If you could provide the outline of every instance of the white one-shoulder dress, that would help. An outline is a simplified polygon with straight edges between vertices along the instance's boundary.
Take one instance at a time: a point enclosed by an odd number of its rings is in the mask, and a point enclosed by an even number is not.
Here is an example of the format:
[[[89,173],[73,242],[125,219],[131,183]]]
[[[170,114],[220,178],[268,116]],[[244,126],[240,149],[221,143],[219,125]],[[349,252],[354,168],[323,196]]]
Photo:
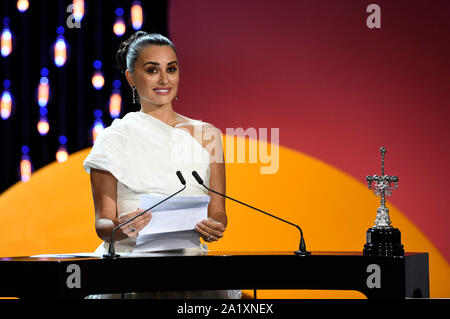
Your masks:
[[[117,216],[136,210],[139,206],[139,195],[147,194],[170,195],[182,187],[175,171],[181,171],[186,181],[186,189],[179,195],[186,196],[202,196],[207,195],[207,190],[197,183],[192,175],[192,171],[196,170],[208,187],[210,174],[210,153],[189,132],[177,127],[185,125],[201,126],[209,123],[186,118],[186,122],[173,127],[148,114],[141,112],[129,112],[121,119],[115,119],[111,125],[103,130],[97,137],[93,147],[83,164],[85,170],[89,173],[92,168],[110,172],[117,180]],[[233,298],[240,298],[240,291],[216,290],[212,291],[178,291],[97,295],[89,297],[93,298]],[[172,241],[176,237],[176,242],[183,245],[177,248],[187,252],[208,250],[205,244],[201,245],[199,234],[194,230],[172,233],[156,234],[152,240],[158,248],[167,243],[167,247],[174,249]],[[120,252],[132,252],[136,244],[136,238],[129,238],[115,242],[115,251]],[[104,242],[97,248],[96,253],[103,253],[108,251],[109,243]]]

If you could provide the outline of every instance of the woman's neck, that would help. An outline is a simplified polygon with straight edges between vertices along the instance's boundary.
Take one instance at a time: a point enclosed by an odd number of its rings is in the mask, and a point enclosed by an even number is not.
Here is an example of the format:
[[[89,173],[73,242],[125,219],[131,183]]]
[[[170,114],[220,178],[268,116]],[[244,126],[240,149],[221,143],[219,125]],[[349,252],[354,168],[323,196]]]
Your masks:
[[[171,103],[160,106],[150,105],[146,105],[144,102],[141,106],[140,112],[142,112],[155,117],[161,121],[171,126],[175,126],[178,122],[178,118],[179,118],[178,114],[173,110],[172,105]]]

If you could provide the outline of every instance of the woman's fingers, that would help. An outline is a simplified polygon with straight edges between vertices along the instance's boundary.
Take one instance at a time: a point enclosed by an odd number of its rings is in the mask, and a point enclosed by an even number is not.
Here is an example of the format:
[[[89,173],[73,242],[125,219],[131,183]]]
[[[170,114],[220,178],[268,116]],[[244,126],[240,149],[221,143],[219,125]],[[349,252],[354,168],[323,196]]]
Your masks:
[[[223,233],[225,229],[224,225],[221,223],[211,220],[206,219],[199,222],[196,226],[196,230],[205,241],[216,241],[223,237]]]
[[[139,231],[140,231],[148,224],[151,219],[151,212],[149,211],[143,214],[143,215],[136,218],[132,221],[125,225],[121,227],[122,231],[130,237],[136,237]],[[119,223],[119,224],[124,222],[134,217],[142,212],[144,210],[138,210],[136,211],[120,215],[118,219]]]
[[[134,217],[142,212],[144,210],[139,210],[123,214],[118,217],[119,224],[124,222]],[[141,221],[144,220],[148,222],[150,221],[151,217],[151,212],[149,211],[144,214],[143,215],[136,218],[131,222],[129,223],[136,223]]]
[[[225,230],[225,228],[223,224],[219,222],[214,221],[209,219],[206,219],[197,224],[199,227],[212,235],[219,236],[223,235],[223,233]]]
[[[137,237],[138,233],[149,223],[144,221],[140,221],[136,222],[134,221],[122,227],[122,231],[130,237]]]
[[[133,228],[137,228],[136,229],[138,232],[142,230],[149,222],[151,218],[152,217],[146,217],[141,219],[139,218],[135,219],[138,220],[136,223],[131,222]],[[144,215],[146,215],[145,213]]]
[[[210,238],[208,233],[202,229],[197,225],[196,226],[196,230],[201,237],[206,241],[210,241]]]

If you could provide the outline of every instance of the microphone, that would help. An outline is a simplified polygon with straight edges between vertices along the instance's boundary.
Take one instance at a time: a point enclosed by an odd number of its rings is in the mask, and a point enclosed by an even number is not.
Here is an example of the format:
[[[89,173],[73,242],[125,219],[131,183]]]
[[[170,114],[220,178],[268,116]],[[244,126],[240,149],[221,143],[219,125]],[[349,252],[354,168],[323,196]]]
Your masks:
[[[103,257],[108,258],[116,258],[120,257],[120,255],[115,253],[114,242],[114,235],[116,230],[126,225],[135,219],[144,214],[148,211],[159,205],[174,196],[182,191],[186,188],[186,182],[181,172],[177,170],[176,174],[180,181],[183,186],[183,188],[162,200],[151,207],[147,209],[135,216],[131,218],[120,224],[112,229],[110,243],[108,251],[108,253],[103,255]]]
[[[196,171],[193,171],[192,174],[199,184],[206,188],[207,190],[212,192],[221,196],[229,199],[260,212],[286,223],[295,227],[299,230],[300,234],[300,237],[299,250],[294,252],[297,255],[304,256],[312,254],[310,252],[306,250],[306,246],[303,235],[302,229],[297,225],[283,219],[274,215],[270,214],[252,206],[232,198],[228,196],[213,190],[204,185],[203,181]]]

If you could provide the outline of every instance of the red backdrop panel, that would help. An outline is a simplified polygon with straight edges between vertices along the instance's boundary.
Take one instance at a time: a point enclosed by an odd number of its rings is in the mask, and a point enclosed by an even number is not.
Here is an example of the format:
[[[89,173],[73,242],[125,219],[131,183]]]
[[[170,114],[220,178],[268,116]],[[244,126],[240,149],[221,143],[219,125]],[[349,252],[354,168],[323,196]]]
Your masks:
[[[225,133],[225,128],[280,128],[280,144],[311,155],[335,166],[364,183],[366,174],[380,174],[379,146],[387,147],[386,162],[387,173],[400,176],[400,189],[394,193],[391,202],[406,214],[436,245],[450,261],[450,244],[447,230],[450,223],[448,190],[450,154],[449,148],[450,132],[448,127],[450,91],[450,3],[446,1],[407,0],[391,1],[330,0],[312,1],[289,0],[277,1],[236,0],[220,1],[198,0],[171,0],[169,11],[169,31],[178,51],[181,67],[180,99],[175,106],[179,112],[214,124]],[[377,3],[381,9],[381,29],[369,29],[366,24],[366,8],[371,3]]]

